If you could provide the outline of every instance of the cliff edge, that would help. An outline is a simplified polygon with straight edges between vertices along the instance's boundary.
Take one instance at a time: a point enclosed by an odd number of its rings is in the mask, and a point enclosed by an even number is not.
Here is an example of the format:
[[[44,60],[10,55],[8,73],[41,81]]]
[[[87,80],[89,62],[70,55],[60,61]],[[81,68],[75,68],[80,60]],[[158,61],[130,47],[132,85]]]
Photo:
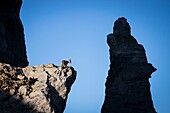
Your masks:
[[[105,98],[104,103],[101,110],[101,113],[156,113],[155,109],[154,109],[152,100],[151,96],[149,79],[151,75],[156,69],[149,63],[148,62],[146,57],[145,50],[142,45],[139,44],[133,36],[131,36],[131,31],[130,26],[126,19],[123,17],[115,21],[114,25],[113,32],[107,36],[107,42],[110,48],[110,70],[108,71],[108,75],[107,80],[105,84],[106,88],[105,93]]]
[[[25,41],[24,36],[24,31],[22,23],[20,19],[20,9],[22,4],[22,0],[0,0],[0,113],[63,113],[66,105],[66,101],[72,85],[76,78],[76,72],[73,67],[67,66],[67,61],[63,67],[52,64],[36,66],[28,66],[26,51]]]
[[[63,113],[66,105],[66,101],[72,85],[74,82],[76,78],[76,72],[73,67],[68,66],[64,68],[58,67],[53,64],[34,66],[28,66],[24,68],[13,67],[8,64],[0,63],[0,113],[11,113],[15,112],[16,113]]]

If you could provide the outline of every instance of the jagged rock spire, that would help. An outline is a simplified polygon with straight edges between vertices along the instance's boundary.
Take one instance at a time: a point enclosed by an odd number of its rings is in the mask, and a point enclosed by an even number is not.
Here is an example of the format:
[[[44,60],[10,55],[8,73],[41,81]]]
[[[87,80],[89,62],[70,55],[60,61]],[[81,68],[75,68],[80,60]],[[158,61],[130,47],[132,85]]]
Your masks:
[[[142,45],[138,44],[136,40],[132,35],[131,37],[129,22],[128,24],[127,20],[123,17],[115,21],[113,33],[109,34],[107,37],[107,42],[110,48],[110,68],[105,86],[106,86],[104,104],[103,104],[101,112],[104,113],[156,113],[155,109],[154,109],[150,91],[150,87],[149,78],[150,78],[152,73],[157,70],[149,63],[148,62],[146,56],[145,51]]]

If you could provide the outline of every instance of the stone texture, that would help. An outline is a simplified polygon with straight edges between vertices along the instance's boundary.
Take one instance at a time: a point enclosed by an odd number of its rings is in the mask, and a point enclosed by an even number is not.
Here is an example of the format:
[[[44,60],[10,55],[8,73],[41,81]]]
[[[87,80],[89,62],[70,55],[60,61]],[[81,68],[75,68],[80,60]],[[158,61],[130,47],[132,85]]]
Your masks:
[[[101,110],[101,113],[156,113],[155,109],[154,109],[150,91],[150,87],[149,78],[150,78],[152,73],[157,70],[149,63],[148,62],[146,56],[145,51],[142,45],[139,44],[133,36],[131,36],[131,32],[130,27],[127,21],[124,17],[122,17],[115,21],[114,25],[113,32],[107,36],[107,42],[110,48],[110,70],[108,71],[108,75],[107,80],[105,84],[106,88],[105,93],[105,98],[104,103]]]
[[[22,23],[20,19],[20,9],[22,4],[22,0],[0,0],[0,62],[5,63],[11,64],[13,66],[20,67],[24,67],[28,65],[28,63],[26,53],[26,49],[24,36],[24,32]]]
[[[66,105],[66,101],[72,85],[74,82],[76,78],[76,72],[73,67],[68,66],[64,68],[58,67],[52,64],[36,66],[28,66],[24,68],[13,67],[8,64],[0,63],[0,113],[14,113],[12,112],[19,113],[63,113]]]

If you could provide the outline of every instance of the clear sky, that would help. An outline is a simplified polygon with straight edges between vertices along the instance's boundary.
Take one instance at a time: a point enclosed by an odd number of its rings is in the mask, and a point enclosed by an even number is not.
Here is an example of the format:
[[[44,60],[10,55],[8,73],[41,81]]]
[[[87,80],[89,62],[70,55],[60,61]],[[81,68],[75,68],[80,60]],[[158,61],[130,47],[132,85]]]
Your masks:
[[[137,40],[141,44],[145,47],[148,61],[154,65],[157,69],[150,80],[151,84],[151,91],[155,108],[158,113],[166,113],[170,112],[170,86],[169,88],[170,80],[170,61],[169,63],[170,55],[170,0],[23,0],[23,3],[21,11],[21,17],[24,27],[28,59],[32,66],[36,65],[52,63],[60,65],[62,59],[72,59],[72,65],[77,71],[77,79],[73,85],[67,101],[67,105],[64,113],[99,113],[104,100],[105,87],[105,83],[110,62],[109,59],[109,48],[106,42],[106,35],[112,32],[114,21],[121,16],[126,17],[131,27],[132,34]]]

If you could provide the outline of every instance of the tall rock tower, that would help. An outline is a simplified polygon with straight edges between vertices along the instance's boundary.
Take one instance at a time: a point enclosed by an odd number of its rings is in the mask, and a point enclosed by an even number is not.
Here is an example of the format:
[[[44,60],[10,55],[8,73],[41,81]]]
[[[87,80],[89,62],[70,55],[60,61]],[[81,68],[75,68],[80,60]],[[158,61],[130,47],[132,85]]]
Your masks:
[[[26,53],[26,49],[24,35],[23,27],[22,23],[20,19],[20,9],[22,4],[22,0],[0,0],[0,62],[5,63],[11,64],[13,66],[20,67],[24,67],[28,65],[27,57]]]
[[[113,32],[107,36],[107,42],[110,48],[110,70],[108,71],[108,75],[107,80],[105,84],[106,88],[105,93],[105,100],[101,110],[101,113],[156,113],[155,109],[154,109],[152,100],[151,96],[149,79],[151,75],[156,69],[149,63],[148,62],[146,57],[145,50],[142,45],[139,44],[133,36],[131,36],[131,32],[130,27],[127,21],[124,17],[122,17],[115,21],[114,25]]]

